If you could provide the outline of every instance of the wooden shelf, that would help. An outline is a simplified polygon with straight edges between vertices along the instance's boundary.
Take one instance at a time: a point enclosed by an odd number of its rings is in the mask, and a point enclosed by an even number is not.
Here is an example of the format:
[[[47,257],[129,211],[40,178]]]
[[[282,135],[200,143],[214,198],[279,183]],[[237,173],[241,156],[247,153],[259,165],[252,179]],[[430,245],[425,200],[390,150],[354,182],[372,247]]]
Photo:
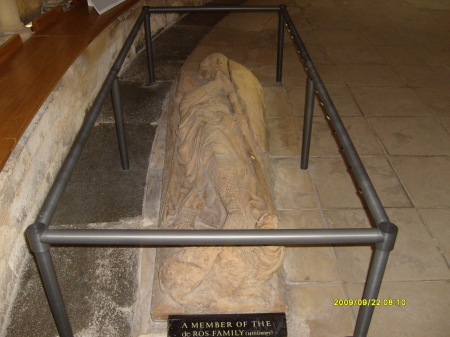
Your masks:
[[[99,16],[96,10],[87,6],[86,2],[81,1],[67,12],[56,11],[49,14],[49,18],[43,17],[37,20],[39,29],[26,41],[21,45],[14,41],[10,43],[15,49],[10,53],[8,45],[0,53],[0,66],[0,169],[2,169],[18,141],[38,110],[53,90],[58,82],[72,64],[88,45],[110,24],[119,16],[140,0],[128,0]]]

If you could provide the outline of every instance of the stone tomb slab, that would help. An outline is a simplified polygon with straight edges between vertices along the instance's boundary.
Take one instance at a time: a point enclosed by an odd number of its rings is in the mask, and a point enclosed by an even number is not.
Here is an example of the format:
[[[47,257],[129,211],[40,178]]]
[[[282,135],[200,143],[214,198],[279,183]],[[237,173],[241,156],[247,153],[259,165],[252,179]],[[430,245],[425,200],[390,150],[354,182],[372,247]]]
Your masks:
[[[270,173],[264,163],[268,161],[268,139],[266,127],[263,88],[250,70],[220,54],[211,54],[202,61],[197,72],[186,69],[182,70],[168,105],[169,114],[162,187],[161,209],[159,223],[159,229],[188,230],[201,230],[276,229],[280,225],[273,199],[273,189],[270,182]],[[152,320],[166,320],[169,315],[254,313],[259,312],[286,312],[287,306],[280,271],[284,258],[284,246],[234,246],[211,247],[189,247],[161,248],[157,251],[151,309]]]

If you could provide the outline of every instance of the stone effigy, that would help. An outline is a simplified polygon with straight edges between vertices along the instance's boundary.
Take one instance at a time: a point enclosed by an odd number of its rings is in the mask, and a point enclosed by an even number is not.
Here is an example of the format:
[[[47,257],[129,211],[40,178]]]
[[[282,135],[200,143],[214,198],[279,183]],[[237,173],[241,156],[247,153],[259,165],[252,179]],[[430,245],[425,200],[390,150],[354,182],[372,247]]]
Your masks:
[[[279,223],[271,195],[266,167],[267,157],[267,137],[262,87],[250,70],[220,54],[212,54],[202,61],[198,72],[181,71],[170,106],[171,116],[169,121],[160,223],[159,229],[276,229]],[[283,262],[284,248],[277,246],[256,246],[252,247],[192,247],[159,249],[156,258],[157,273],[155,280],[152,303],[152,318],[165,319],[170,314],[199,314],[285,311],[286,307],[283,294],[278,288],[278,271]]]

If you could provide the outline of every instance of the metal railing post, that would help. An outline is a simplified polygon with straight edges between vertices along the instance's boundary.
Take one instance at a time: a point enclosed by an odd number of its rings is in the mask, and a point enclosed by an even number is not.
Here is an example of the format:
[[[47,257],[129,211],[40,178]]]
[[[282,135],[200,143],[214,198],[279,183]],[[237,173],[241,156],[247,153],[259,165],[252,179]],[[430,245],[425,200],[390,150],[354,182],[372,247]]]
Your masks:
[[[120,91],[119,80],[117,75],[113,82],[111,90],[112,99],[115,122],[116,131],[118,142],[121,161],[122,167],[123,170],[127,170],[130,168],[129,164],[129,160],[127,148],[123,115],[120,95]]]
[[[145,19],[144,23],[145,31],[145,44],[146,46],[147,64],[149,80],[149,84],[154,84],[155,82],[155,77],[153,59],[152,41],[151,32],[150,15],[151,15],[150,11],[148,7],[144,7],[142,11],[146,11]]]
[[[64,302],[59,284],[54,266],[49,249],[49,245],[41,242],[40,238],[46,227],[43,223],[34,223],[27,228],[26,235],[31,249],[35,255],[38,267],[51,309],[52,314],[54,318],[58,332],[61,337],[73,337],[73,333]]]
[[[312,77],[308,77],[307,82],[305,104],[304,118],[303,125],[302,147],[301,158],[301,169],[306,170],[308,167],[310,147],[312,130],[312,126],[314,105],[314,97],[315,99],[314,91],[315,91],[313,82],[311,78]]]
[[[363,298],[368,300],[369,305],[364,305],[360,306],[353,337],[363,337],[367,336],[368,331],[375,307],[374,305],[370,305],[371,299],[377,300],[378,296],[390,252],[394,247],[398,231],[398,227],[390,222],[384,222],[379,224],[378,228],[384,236],[384,241],[376,244],[376,250],[372,262],[368,278],[366,282]]]
[[[280,5],[280,9],[278,12],[279,16],[278,33],[277,58],[276,82],[281,82],[282,80],[282,74],[283,58],[284,36],[284,19],[283,14],[281,8],[285,8],[287,6],[283,5]]]

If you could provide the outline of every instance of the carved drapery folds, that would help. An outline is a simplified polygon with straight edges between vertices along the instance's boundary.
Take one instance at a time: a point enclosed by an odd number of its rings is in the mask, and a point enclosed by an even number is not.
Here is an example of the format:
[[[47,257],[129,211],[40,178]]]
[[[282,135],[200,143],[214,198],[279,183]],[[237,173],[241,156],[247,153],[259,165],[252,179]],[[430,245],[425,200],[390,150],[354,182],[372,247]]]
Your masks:
[[[279,226],[268,182],[267,164],[267,134],[266,130],[263,91],[261,86],[250,70],[220,54],[213,54],[202,60],[198,72],[181,71],[170,105],[171,114],[168,133],[160,227],[166,229],[273,229]],[[283,262],[284,252],[283,247],[263,246],[248,247],[192,247],[159,249],[157,256],[157,271],[152,302],[152,318],[163,319],[169,314],[183,314],[284,311],[285,305],[282,293],[277,289],[278,271]]]

